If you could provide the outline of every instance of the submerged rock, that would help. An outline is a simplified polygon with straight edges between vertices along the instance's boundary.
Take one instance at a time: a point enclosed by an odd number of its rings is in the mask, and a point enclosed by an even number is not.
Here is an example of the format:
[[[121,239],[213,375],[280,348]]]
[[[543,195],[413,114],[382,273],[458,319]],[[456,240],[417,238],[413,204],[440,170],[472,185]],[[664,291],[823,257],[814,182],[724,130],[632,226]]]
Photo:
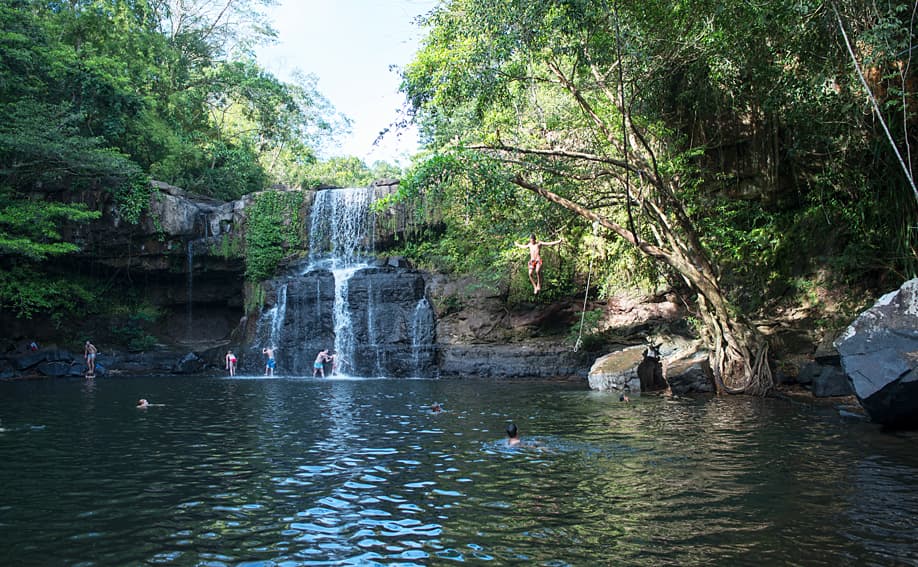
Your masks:
[[[875,305],[860,315],[834,344],[841,357],[841,363],[861,404],[874,422],[895,427],[912,427],[918,425],[918,374],[915,369],[918,364],[918,278],[904,283],[899,289],[880,298]]]

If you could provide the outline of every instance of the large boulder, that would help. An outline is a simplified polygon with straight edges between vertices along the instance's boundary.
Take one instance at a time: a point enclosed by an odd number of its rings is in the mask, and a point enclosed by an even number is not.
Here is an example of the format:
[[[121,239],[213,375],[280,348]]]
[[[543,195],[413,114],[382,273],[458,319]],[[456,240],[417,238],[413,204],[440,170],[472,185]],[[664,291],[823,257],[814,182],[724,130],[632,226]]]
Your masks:
[[[843,367],[860,402],[873,421],[895,427],[918,426],[918,374],[915,370],[918,363],[918,278],[904,283],[899,289],[880,298],[875,305],[860,315],[835,342]]]
[[[589,385],[591,389],[603,391],[620,391],[641,392],[641,380],[638,374],[638,368],[644,360],[645,347],[640,345],[626,348],[622,350],[605,355],[596,360],[590,370],[588,376]]]
[[[673,394],[711,393],[715,391],[713,376],[707,352],[702,351],[666,360],[665,376]]]
[[[823,365],[818,375],[813,377],[811,387],[811,391],[815,397],[827,397],[848,396],[853,394],[852,387],[845,372],[839,366],[829,365]]]

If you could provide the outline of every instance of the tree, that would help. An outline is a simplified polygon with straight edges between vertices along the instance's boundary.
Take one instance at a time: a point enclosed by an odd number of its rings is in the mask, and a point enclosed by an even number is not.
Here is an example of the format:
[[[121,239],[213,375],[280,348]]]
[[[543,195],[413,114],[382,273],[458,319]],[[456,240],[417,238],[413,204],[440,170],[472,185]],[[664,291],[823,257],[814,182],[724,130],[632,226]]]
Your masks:
[[[817,101],[791,85],[850,81],[837,70],[842,52],[833,51],[834,31],[819,3],[780,2],[757,5],[694,0],[647,2],[562,1],[523,3],[507,0],[453,0],[438,7],[427,20],[430,32],[421,50],[403,74],[403,87],[429,145],[441,155],[450,155],[448,174],[439,177],[455,184],[461,175],[493,180],[481,192],[505,193],[507,184],[522,188],[598,224],[642,254],[668,267],[694,292],[711,352],[711,364],[719,384],[727,391],[761,394],[772,388],[767,342],[730,298],[722,283],[724,263],[716,242],[705,229],[718,202],[744,182],[737,160],[717,160],[721,148],[737,147],[742,136],[750,139],[759,192],[781,185],[786,178],[826,169],[825,160],[812,161],[828,148],[836,152],[838,129],[806,141],[819,127],[805,125],[803,108],[817,109],[828,119],[852,99],[831,91]],[[788,150],[787,140],[801,144],[796,156]],[[798,121],[806,133],[795,136],[792,121]]]

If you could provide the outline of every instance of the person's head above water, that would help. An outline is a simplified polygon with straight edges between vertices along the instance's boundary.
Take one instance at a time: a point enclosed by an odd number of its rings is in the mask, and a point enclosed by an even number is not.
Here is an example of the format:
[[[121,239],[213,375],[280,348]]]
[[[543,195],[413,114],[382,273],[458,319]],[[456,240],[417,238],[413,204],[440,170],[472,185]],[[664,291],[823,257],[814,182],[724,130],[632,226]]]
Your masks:
[[[509,438],[514,439],[518,437],[518,430],[517,426],[513,423],[511,423],[507,426],[506,431]]]
[[[137,407],[145,407],[149,405],[148,400],[144,399],[139,399],[137,403]]]

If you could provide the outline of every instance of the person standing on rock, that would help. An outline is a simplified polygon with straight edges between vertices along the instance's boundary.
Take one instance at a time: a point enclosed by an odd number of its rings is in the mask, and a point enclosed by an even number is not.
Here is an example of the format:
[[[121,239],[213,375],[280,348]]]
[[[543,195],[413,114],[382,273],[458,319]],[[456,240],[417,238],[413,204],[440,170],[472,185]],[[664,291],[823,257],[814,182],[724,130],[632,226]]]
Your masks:
[[[87,369],[86,377],[94,376],[95,372],[95,360],[98,350],[91,342],[87,340],[84,346],[84,357],[86,361]]]
[[[276,365],[275,354],[276,347],[263,347],[263,353],[268,357],[266,363],[265,375],[268,376],[268,375],[273,376]]]
[[[232,350],[229,350],[225,358],[226,364],[226,370],[228,370],[231,376],[235,376],[237,359]]]
[[[514,242],[515,247],[528,249],[530,254],[530,260],[528,266],[528,274],[536,296],[541,290],[542,284],[541,273],[542,261],[540,253],[542,246],[552,246],[561,243],[562,239],[548,242],[544,241],[538,241],[534,233],[530,235],[529,243],[521,244]]]

